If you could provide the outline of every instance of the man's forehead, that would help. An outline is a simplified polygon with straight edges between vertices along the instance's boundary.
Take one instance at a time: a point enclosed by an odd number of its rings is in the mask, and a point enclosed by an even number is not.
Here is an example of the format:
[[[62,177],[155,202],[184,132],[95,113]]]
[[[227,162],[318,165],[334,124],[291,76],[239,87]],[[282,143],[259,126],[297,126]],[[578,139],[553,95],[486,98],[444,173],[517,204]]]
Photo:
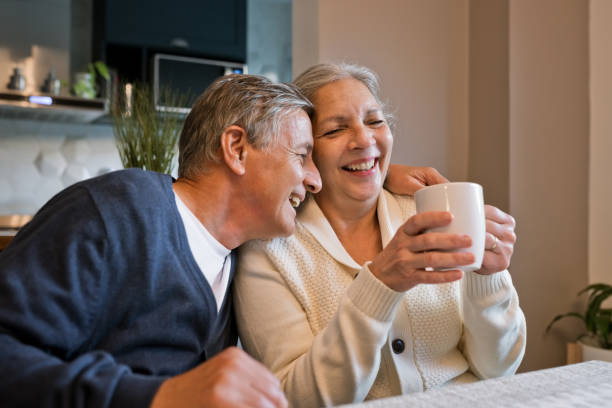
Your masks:
[[[292,115],[283,122],[284,128],[282,133],[284,133],[290,147],[297,149],[307,149],[308,151],[312,151],[313,145],[312,128],[310,119],[305,112],[301,111]]]

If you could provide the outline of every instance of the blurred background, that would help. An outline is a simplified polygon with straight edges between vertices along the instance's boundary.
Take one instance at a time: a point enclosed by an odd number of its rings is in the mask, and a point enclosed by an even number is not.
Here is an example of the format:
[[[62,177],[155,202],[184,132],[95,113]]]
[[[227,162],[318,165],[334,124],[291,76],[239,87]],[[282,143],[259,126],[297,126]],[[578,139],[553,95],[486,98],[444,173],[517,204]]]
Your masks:
[[[341,60],[366,65],[381,75],[384,98],[397,116],[393,162],[433,166],[452,180],[470,180],[483,184],[486,201],[512,214],[518,221],[518,238],[511,271],[529,327],[527,351],[520,372],[565,364],[565,341],[574,340],[583,329],[579,322],[565,322],[546,337],[543,330],[554,315],[583,307],[575,293],[591,282],[611,282],[612,184],[608,162],[612,147],[612,0],[321,0],[234,0],[230,1],[162,0],[0,0],[0,214],[32,214],[57,191],[76,181],[121,168],[108,115],[111,103],[126,92],[124,82],[143,81],[153,86],[165,83],[199,94],[214,77],[235,71],[259,74],[284,82],[316,62]],[[97,60],[104,62],[112,74],[109,82],[97,80],[96,97],[88,100],[72,93],[76,75]],[[166,106],[159,100],[158,109],[186,107]],[[53,103],[34,98],[49,95]]]

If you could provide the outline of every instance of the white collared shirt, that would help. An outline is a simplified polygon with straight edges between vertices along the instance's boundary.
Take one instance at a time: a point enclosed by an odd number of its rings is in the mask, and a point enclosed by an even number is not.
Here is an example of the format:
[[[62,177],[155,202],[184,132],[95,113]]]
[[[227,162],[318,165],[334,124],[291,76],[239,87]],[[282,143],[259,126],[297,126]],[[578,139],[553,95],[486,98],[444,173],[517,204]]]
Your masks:
[[[184,203],[176,193],[174,193],[178,210],[184,225],[191,252],[196,262],[210,286],[213,292],[217,305],[217,310],[220,310],[222,304],[226,294],[228,285],[231,265],[230,250],[225,247],[210,234],[198,219]]]

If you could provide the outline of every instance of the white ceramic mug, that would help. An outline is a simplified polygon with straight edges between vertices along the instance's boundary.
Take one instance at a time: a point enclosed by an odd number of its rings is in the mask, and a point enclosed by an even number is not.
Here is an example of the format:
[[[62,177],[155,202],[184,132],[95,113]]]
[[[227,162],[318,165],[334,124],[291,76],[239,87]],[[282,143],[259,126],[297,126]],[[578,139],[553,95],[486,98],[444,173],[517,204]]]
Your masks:
[[[456,252],[472,252],[476,258],[474,263],[458,268],[467,271],[473,271],[481,268],[484,252],[486,230],[483,193],[482,187],[478,184],[467,182],[452,182],[425,187],[419,190],[415,194],[417,213],[432,211],[447,211],[453,214],[453,220],[448,226],[430,229],[434,232],[441,232],[470,235],[472,242],[472,247],[456,250]]]

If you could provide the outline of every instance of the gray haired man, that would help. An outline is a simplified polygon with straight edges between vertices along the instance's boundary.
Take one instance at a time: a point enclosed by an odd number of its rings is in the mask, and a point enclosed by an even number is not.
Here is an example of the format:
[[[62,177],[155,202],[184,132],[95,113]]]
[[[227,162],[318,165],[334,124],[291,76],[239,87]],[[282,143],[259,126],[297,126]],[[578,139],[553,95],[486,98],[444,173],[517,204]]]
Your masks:
[[[133,169],[119,171],[73,185],[50,200],[0,255],[0,366],[4,369],[0,385],[3,405],[47,407],[180,407],[287,406],[277,379],[264,367],[237,348],[229,287],[236,264],[231,251],[247,240],[292,234],[296,208],[308,192],[316,193],[320,188],[320,176],[312,161],[311,104],[291,85],[275,84],[259,76],[237,75],[219,78],[200,96],[187,119],[180,140],[179,178],[174,182],[170,176]]]

